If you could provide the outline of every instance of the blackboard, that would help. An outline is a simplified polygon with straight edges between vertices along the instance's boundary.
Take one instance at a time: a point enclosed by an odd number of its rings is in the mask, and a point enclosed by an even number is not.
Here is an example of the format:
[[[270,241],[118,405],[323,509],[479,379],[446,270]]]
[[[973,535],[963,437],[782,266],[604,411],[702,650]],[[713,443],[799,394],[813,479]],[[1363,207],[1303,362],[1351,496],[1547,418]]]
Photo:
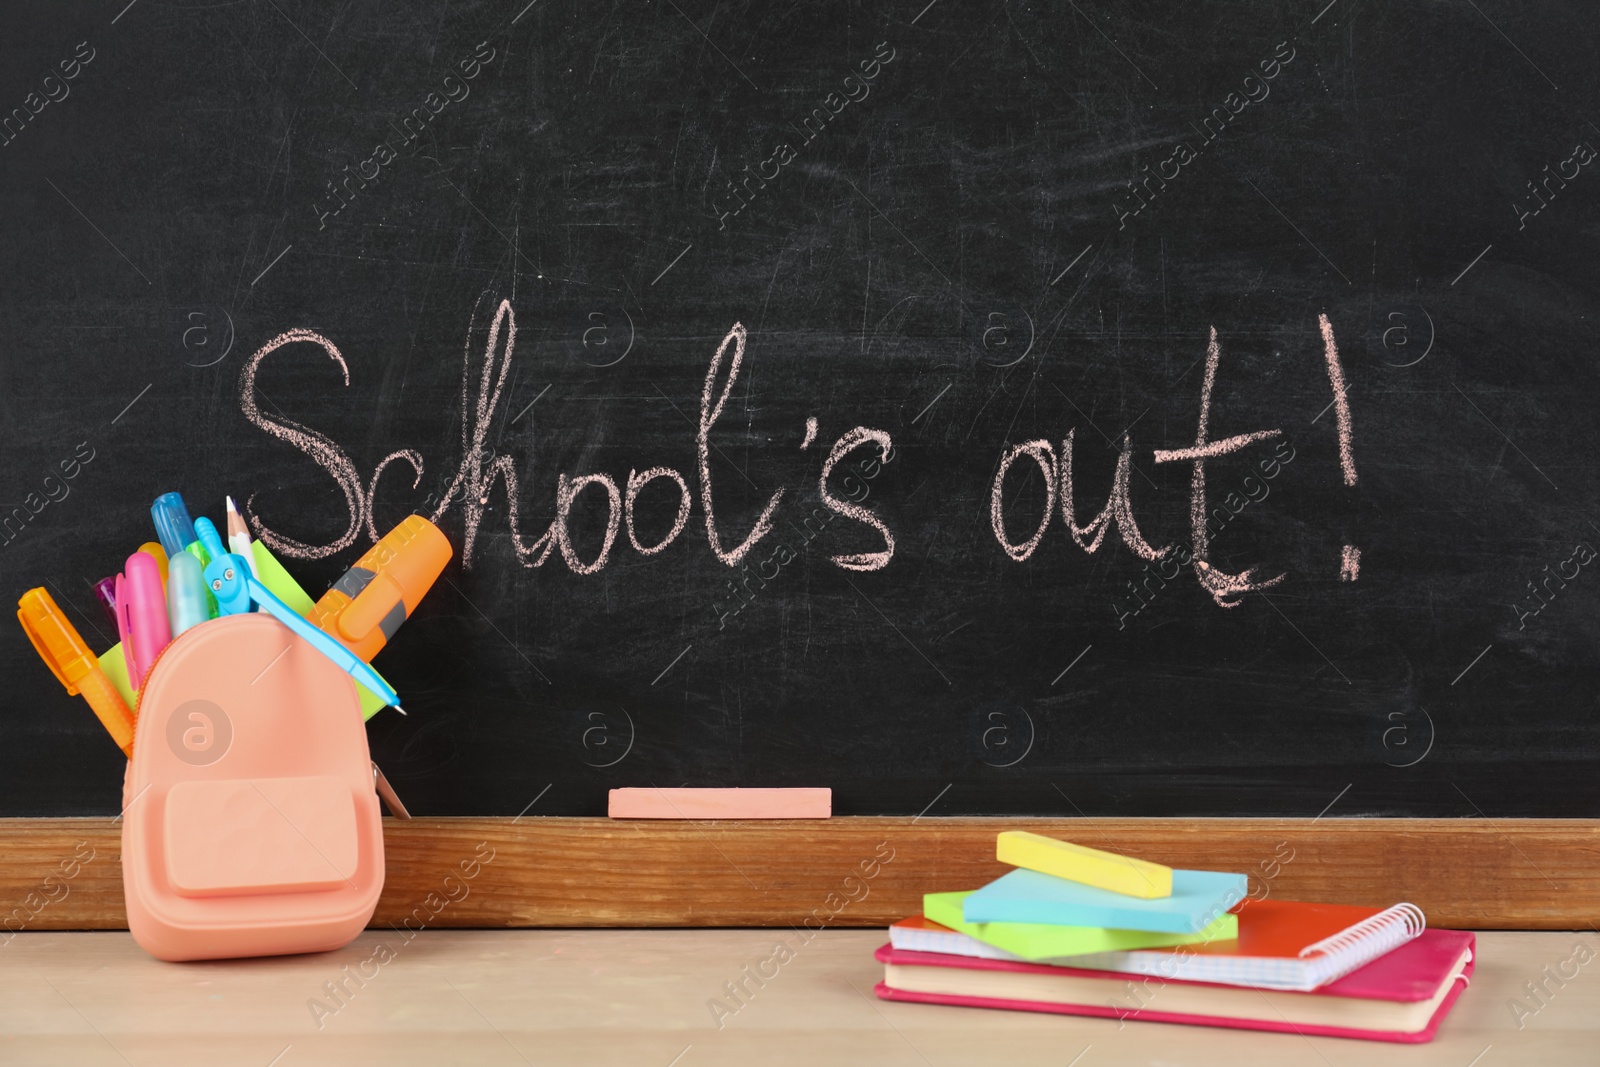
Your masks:
[[[172,488],[215,519],[229,493],[314,595],[406,513],[435,516],[458,550],[443,578],[377,661],[411,711],[371,722],[372,751],[415,814],[601,815],[611,786],[831,785],[837,814],[1593,816],[1600,735],[1594,324],[1599,313],[1594,18],[1574,5],[1307,3],[1004,3],[949,0],[780,5],[653,0],[320,5],[298,0],[228,3],[9,4],[0,54],[0,569],[8,595],[47,585],[99,649],[111,640],[88,587],[149,536],[148,502]],[[10,625],[0,633],[0,813],[109,814],[118,808],[121,756]]]

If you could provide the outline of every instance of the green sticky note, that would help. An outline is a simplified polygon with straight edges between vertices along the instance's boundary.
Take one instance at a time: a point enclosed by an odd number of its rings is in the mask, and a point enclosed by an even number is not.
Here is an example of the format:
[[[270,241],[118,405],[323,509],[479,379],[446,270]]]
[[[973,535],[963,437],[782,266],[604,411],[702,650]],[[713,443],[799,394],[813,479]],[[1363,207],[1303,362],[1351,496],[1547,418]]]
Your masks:
[[[260,583],[298,614],[308,617],[315,603],[269,551],[262,541],[256,540],[251,545],[256,576]]]
[[[930,920],[1029,960],[1047,959],[1104,952],[1166,947],[1237,938],[1238,916],[1226,912],[1200,932],[1185,934],[1009,922],[969,923],[964,920],[963,905],[969,891],[924,894],[924,915]]]
[[[368,720],[379,711],[388,705],[384,699],[374,694],[360,683],[356,683],[356,687],[361,706],[364,721]]]
[[[309,616],[314,606],[314,601],[288,573],[259,539],[251,543],[257,577],[261,584],[301,616]],[[364,721],[369,719],[387,705],[383,699],[358,683],[356,687],[362,710]]]

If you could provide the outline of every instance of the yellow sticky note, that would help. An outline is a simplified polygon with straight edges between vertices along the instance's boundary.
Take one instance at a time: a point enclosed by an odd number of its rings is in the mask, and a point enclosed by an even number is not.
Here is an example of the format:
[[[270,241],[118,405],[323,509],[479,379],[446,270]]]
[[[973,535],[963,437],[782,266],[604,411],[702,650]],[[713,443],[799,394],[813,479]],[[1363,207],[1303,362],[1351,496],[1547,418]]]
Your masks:
[[[1172,868],[1023,831],[1004,831],[997,838],[997,858],[1004,863],[1134,897],[1149,899],[1170,897],[1172,893]]]
[[[121,643],[119,642],[97,658],[102,671],[111,681],[130,709],[136,707],[136,694],[131,684]]]

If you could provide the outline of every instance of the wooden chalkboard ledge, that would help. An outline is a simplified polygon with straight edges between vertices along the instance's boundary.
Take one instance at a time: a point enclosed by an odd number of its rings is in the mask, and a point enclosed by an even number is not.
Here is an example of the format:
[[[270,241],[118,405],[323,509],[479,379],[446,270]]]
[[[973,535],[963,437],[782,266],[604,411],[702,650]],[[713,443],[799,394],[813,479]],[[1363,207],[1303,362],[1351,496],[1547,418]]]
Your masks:
[[[994,835],[1003,828],[1027,829],[1184,867],[1249,872],[1252,895],[1385,905],[1407,899],[1424,909],[1432,925],[1481,929],[1575,929],[1600,921],[1600,820],[1358,819],[1115,819],[842,817],[824,821],[730,822],[621,822],[600,818],[386,818],[387,882],[373,923],[431,927],[880,926],[919,910],[922,892],[974,888],[1006,870],[994,858]],[[6,929],[125,929],[117,822],[103,818],[0,819],[0,921]]]

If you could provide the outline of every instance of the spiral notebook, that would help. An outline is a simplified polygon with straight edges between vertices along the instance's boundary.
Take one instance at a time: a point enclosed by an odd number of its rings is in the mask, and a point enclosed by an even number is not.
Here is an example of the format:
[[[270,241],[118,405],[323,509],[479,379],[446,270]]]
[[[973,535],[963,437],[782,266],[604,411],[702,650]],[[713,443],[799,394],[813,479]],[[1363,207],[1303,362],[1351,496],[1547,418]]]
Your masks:
[[[1176,947],[1112,951],[1031,961],[1083,969],[1115,971],[1161,978],[1306,992],[1328,984],[1423,934],[1426,918],[1414,905],[1403,903],[1384,910],[1367,907],[1268,900],[1248,900],[1238,907],[1238,938]],[[914,917],[890,927],[891,943],[898,949],[993,959],[1021,958],[922,917]]]
[[[1426,927],[1424,914],[1414,905],[1405,902],[1383,910],[1356,906],[1273,901],[1247,901],[1239,910],[1239,936],[1236,940],[1189,946],[1185,952],[1150,950],[1110,952],[1072,958],[1072,966],[1170,978],[1296,991],[1310,991],[1334,981],[1420,936]]]

